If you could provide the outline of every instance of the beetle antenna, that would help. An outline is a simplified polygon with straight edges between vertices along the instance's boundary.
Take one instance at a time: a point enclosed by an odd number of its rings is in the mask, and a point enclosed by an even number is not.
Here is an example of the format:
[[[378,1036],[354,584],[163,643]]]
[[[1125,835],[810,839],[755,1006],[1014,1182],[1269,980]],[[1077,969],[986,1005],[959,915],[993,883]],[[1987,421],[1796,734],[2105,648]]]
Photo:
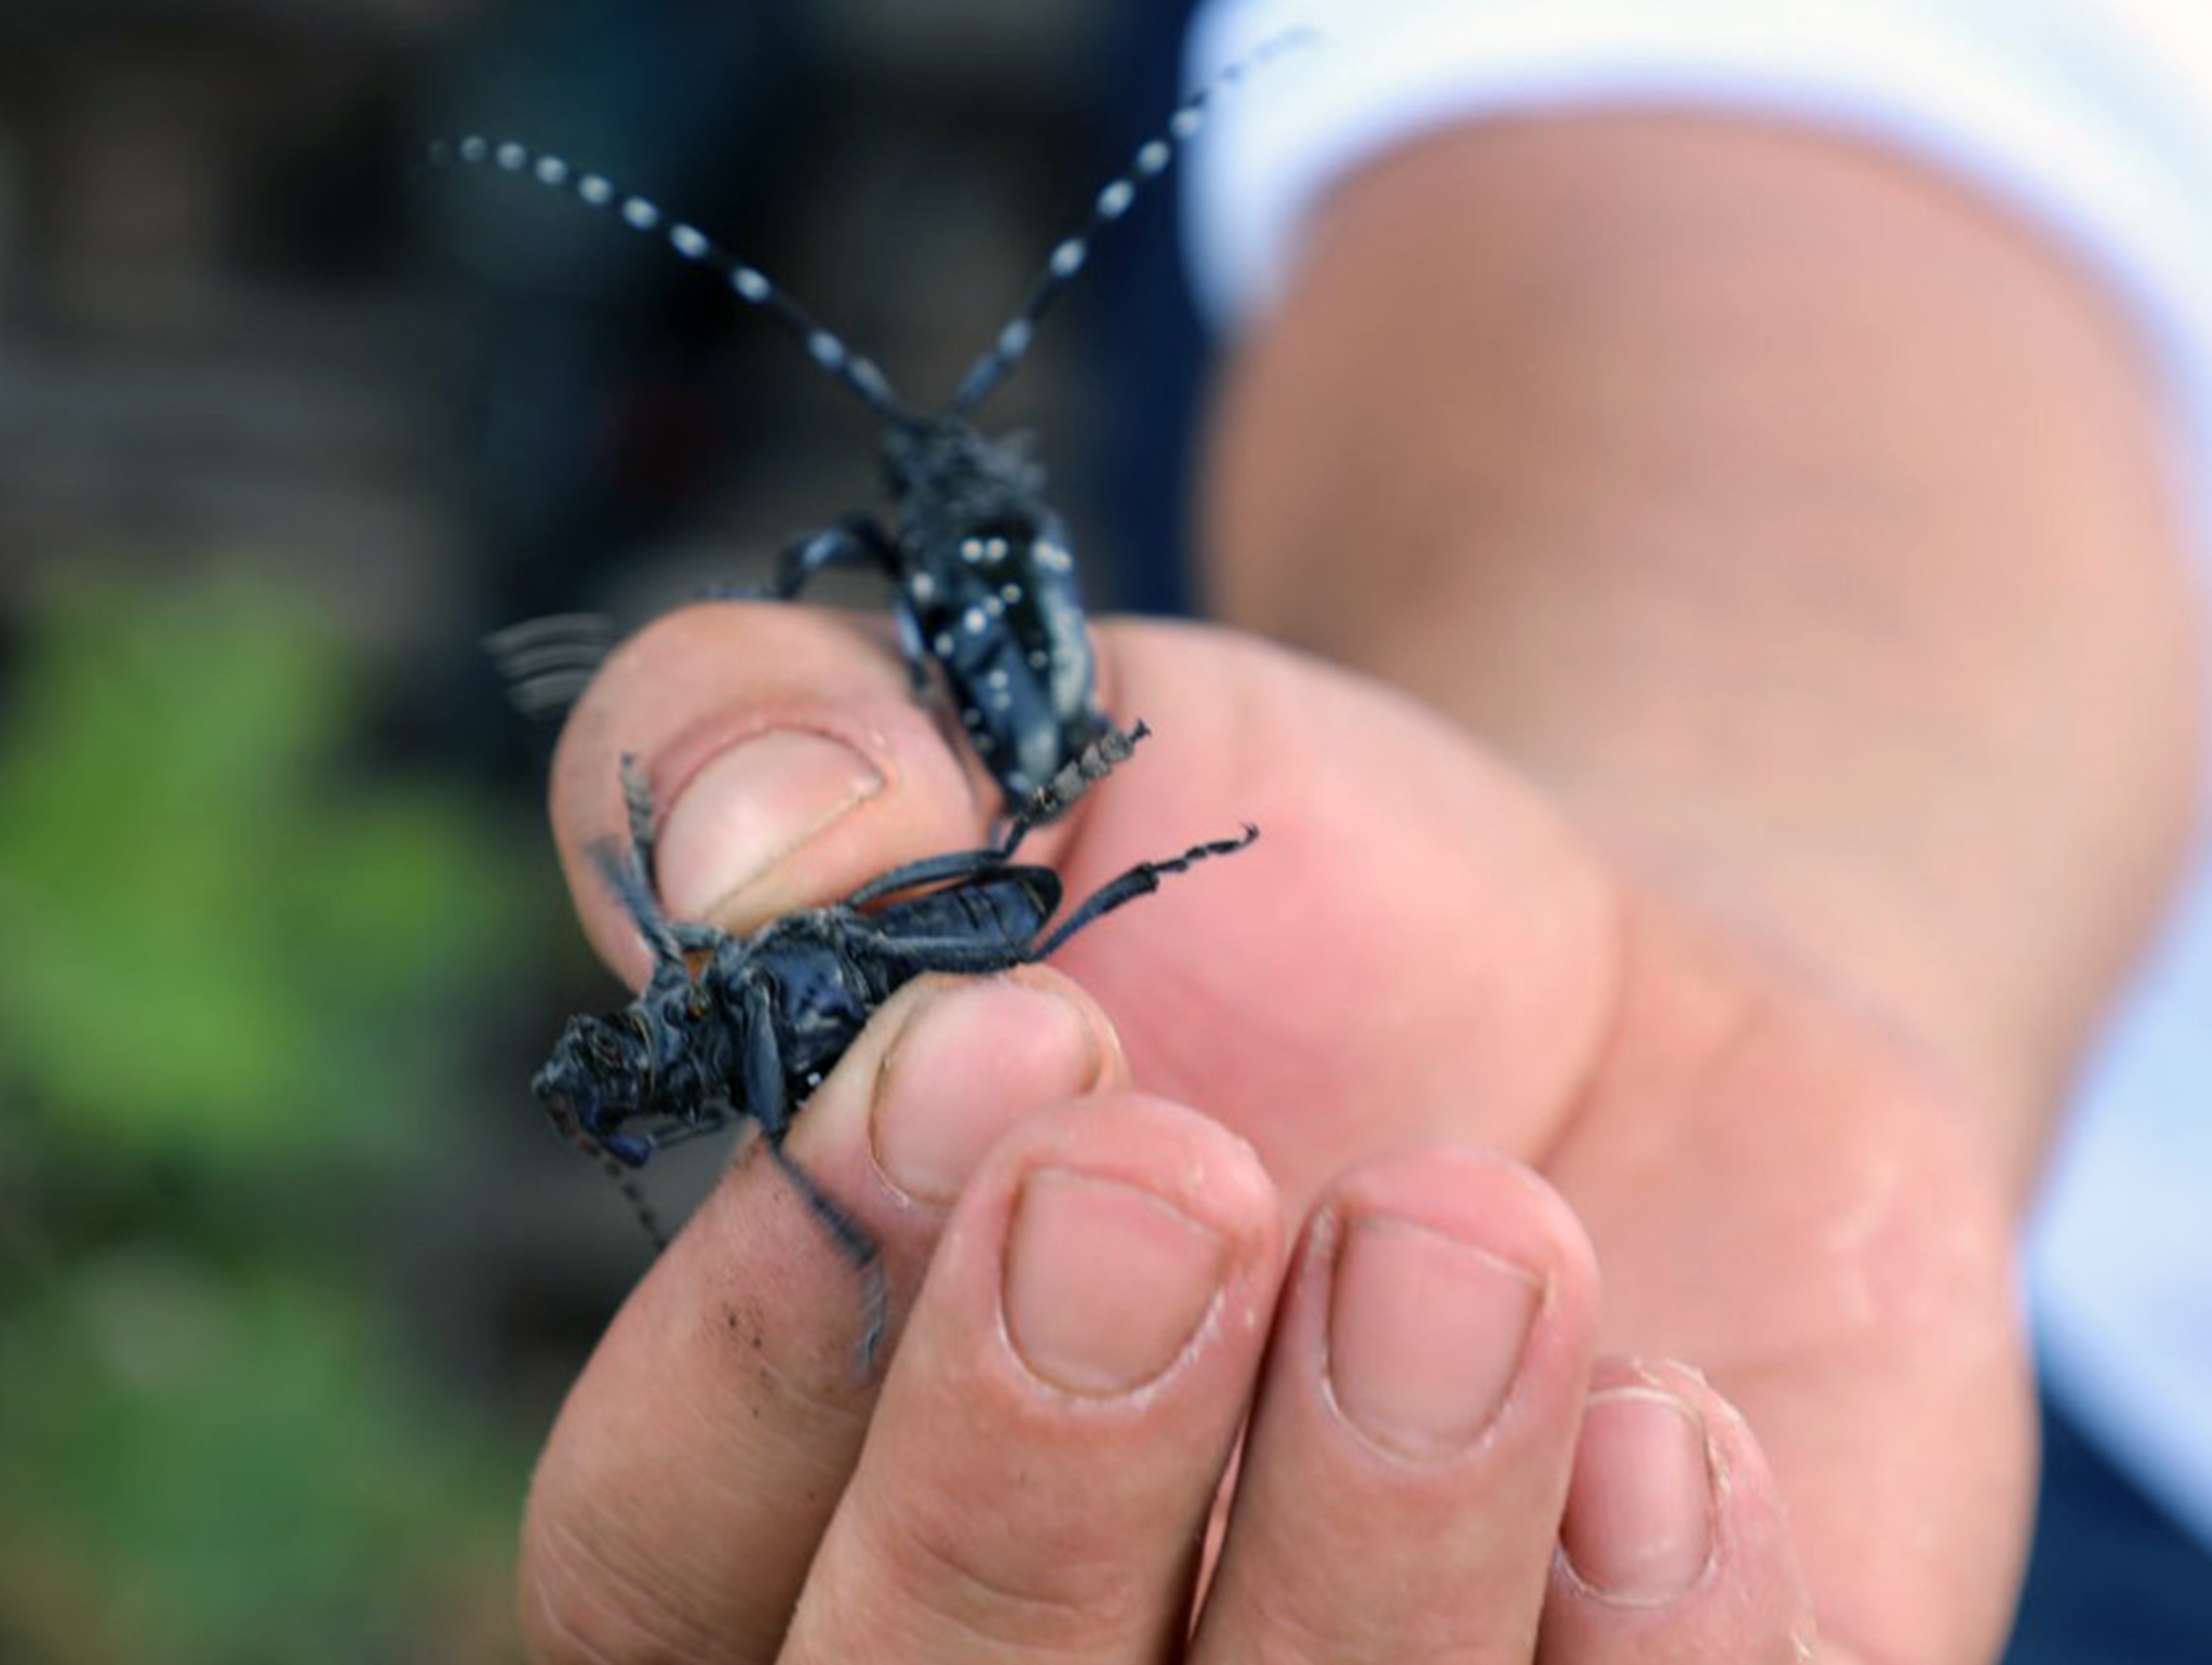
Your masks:
[[[592,1159],[620,1193],[657,1254],[666,1249],[670,1240],[660,1221],[634,1176],[585,1132],[576,1116],[564,1107],[548,1105],[548,1113],[556,1129],[568,1142]]]
[[[634,1176],[603,1152],[596,1152],[603,1171],[621,1194],[657,1255],[668,1248],[670,1240],[665,1229]]]
[[[604,174],[578,169],[562,155],[534,150],[519,142],[470,135],[455,141],[436,140],[427,149],[434,167],[484,167],[536,182],[548,189],[568,191],[592,209],[613,208],[623,223],[643,235],[661,237],[679,257],[713,270],[740,301],[772,316],[828,374],[888,422],[912,425],[920,418],[899,397],[883,371],[870,359],[855,352],[765,275],[688,222],[674,219],[650,198],[624,191]]]
[[[999,386],[1029,350],[1041,316],[1087,263],[1092,244],[1105,228],[1123,217],[1143,186],[1166,171],[1178,149],[1200,131],[1212,100],[1281,52],[1317,40],[1318,31],[1299,27],[1273,38],[1219,72],[1174,111],[1163,131],[1139,147],[1127,167],[1097,193],[1084,224],[1054,247],[1025,300],[965,374],[947,410],[953,415],[968,416]]]

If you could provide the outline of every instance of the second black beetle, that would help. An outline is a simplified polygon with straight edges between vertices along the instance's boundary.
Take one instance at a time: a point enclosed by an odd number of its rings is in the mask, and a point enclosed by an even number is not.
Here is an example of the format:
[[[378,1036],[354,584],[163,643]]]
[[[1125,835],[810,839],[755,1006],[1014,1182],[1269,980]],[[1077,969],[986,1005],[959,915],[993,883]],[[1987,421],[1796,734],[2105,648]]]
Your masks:
[[[1096,694],[1095,670],[1067,526],[1045,498],[1043,471],[1016,440],[989,437],[974,424],[975,412],[1027,353],[1042,313],[1087,262],[1094,238],[1130,209],[1142,185],[1166,170],[1177,146],[1200,131],[1209,101],[1276,53],[1308,38],[1294,32],[1231,68],[1175,111],[1164,133],[1138,149],[1127,170],[1098,191],[1085,226],[1055,246],[1024,302],[977,358],[942,409],[920,409],[902,399],[878,364],[854,351],[757,269],[657,204],[561,157],[476,135],[431,149],[434,162],[487,167],[568,192],[714,272],[738,299],[768,313],[798,337],[823,369],[882,420],[881,461],[891,515],[854,514],[790,542],[764,594],[790,600],[822,571],[840,566],[873,571],[888,581],[902,653],[918,695],[929,690],[934,665],[966,736],[1014,812],[1109,729]],[[572,617],[514,626],[490,641],[526,709],[558,705],[574,696],[605,649],[605,634]],[[713,594],[748,599],[763,592],[731,588]]]

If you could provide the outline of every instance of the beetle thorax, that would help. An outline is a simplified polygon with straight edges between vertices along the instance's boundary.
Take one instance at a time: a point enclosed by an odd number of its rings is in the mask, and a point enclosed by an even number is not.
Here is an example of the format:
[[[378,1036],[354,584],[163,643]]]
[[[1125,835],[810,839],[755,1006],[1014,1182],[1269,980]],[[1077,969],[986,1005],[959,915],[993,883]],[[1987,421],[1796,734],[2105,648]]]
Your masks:
[[[1025,526],[1036,514],[1044,485],[1043,471],[1030,455],[1022,437],[992,438],[958,417],[941,416],[889,428],[884,438],[884,462],[887,480],[910,535],[956,537],[966,532]]]

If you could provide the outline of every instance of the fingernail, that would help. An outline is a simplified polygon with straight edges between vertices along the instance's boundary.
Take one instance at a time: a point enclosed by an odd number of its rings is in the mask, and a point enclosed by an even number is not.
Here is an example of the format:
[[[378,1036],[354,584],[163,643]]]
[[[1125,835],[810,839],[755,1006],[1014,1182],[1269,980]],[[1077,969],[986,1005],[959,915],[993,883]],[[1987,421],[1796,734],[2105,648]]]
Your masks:
[[[732,746],[700,769],[665,810],[657,836],[656,855],[662,898],[672,917],[709,918],[728,898],[884,787],[884,778],[870,759],[840,741],[811,732],[785,730],[765,732]]]
[[[1620,1605],[1649,1606],[1671,1600],[1686,1590],[1705,1568],[1711,1553],[1713,1486],[1709,1443],[1702,1418],[1689,1402],[1652,1387],[1603,1389],[1590,1397],[1580,1433],[1560,1540],[1569,1565],[1583,1584],[1598,1597]]]
[[[924,998],[894,1039],[878,1074],[871,1112],[871,1139],[877,1165],[893,1186],[916,1200],[940,1204],[954,1200],[991,1145],[1028,1109],[1090,1091],[1103,1068],[1100,1044],[1081,1010],[1056,993],[992,978],[962,983]]]
[[[1433,1461],[1466,1448],[1492,1423],[1516,1376],[1542,1297],[1543,1281],[1534,1273],[1432,1228],[1390,1216],[1354,1218],[1344,1232],[1332,1269],[1327,1368],[1334,1402],[1361,1435],[1389,1452],[1418,1461]]]
[[[1010,1222],[1002,1286],[1003,1311],[1009,1339],[1032,1374],[1068,1392],[1100,1397],[1127,1393],[1159,1376],[1180,1357],[1220,1297],[1229,1248],[1224,1237],[1150,1191],[1126,1182],[1064,1170],[1038,1170],[1025,1179]]]

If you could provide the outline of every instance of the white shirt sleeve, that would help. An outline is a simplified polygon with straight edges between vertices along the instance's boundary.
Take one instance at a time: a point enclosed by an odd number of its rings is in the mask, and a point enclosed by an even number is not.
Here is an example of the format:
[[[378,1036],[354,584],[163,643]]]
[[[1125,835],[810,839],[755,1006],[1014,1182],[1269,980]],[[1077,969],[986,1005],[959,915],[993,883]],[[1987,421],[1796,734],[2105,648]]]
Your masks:
[[[1370,157],[1446,124],[1541,109],[1615,106],[1717,109],[1852,132],[1954,174],[2067,244],[2122,297],[2172,377],[2179,407],[2212,455],[2212,10],[2196,0],[1209,0],[1190,35],[1189,81],[1200,83],[1299,25],[1317,32],[1312,46],[1282,54],[1210,112],[1212,130],[1192,157],[1184,231],[1201,306],[1217,325],[1232,331],[1270,305],[1297,257],[1303,219],[1331,185]]]

